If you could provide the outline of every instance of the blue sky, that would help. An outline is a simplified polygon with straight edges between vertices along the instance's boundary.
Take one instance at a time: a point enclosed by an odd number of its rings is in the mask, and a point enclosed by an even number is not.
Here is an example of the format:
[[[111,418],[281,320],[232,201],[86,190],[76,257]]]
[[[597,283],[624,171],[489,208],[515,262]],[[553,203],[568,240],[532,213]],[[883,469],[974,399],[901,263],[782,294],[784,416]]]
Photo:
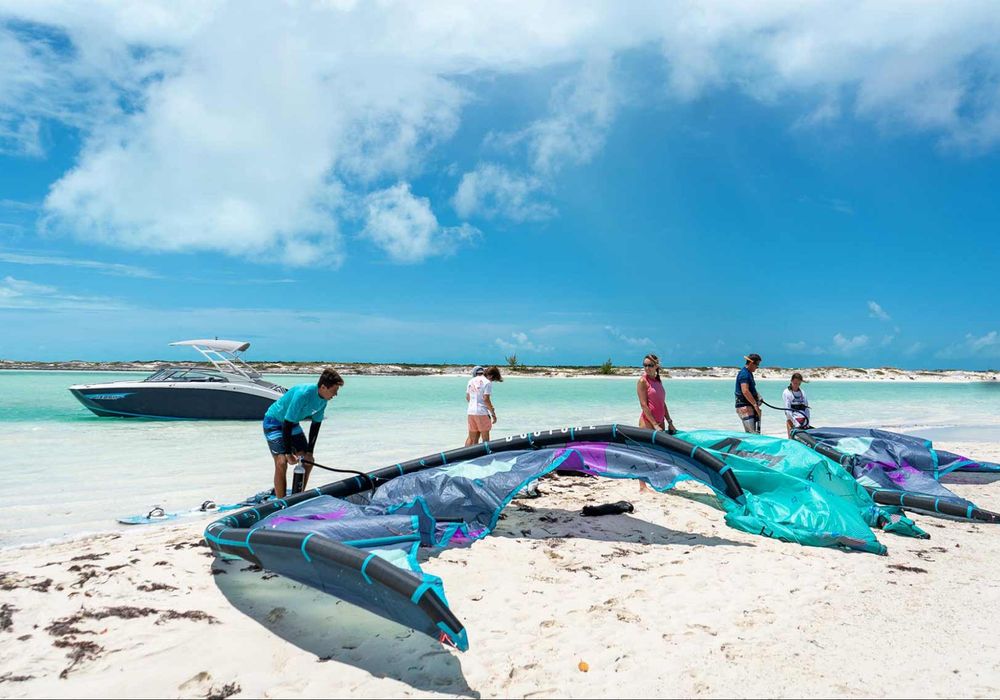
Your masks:
[[[995,5],[972,3],[943,7],[896,4],[632,4],[468,5],[445,3],[313,6],[244,3],[80,6],[72,11],[37,1],[0,7],[0,221],[0,359],[135,359],[180,357],[169,341],[212,336],[251,340],[250,359],[499,363],[512,351],[528,363],[635,364],[650,350],[672,365],[736,364],[746,352],[759,351],[767,364],[990,368],[1000,366],[1000,316],[995,307],[1000,225],[1000,62]]]

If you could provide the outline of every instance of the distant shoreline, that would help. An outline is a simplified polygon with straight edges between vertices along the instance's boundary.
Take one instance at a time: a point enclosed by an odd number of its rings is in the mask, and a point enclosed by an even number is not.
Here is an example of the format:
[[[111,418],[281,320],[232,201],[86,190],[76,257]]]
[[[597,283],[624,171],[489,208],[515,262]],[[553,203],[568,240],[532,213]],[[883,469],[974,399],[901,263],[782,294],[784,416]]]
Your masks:
[[[891,367],[863,368],[827,366],[812,368],[761,367],[756,376],[761,380],[787,378],[796,370],[810,380],[870,381],[987,382],[1000,382],[1000,370],[908,370]],[[249,362],[256,371],[266,374],[318,375],[324,367],[332,366],[345,375],[362,376],[469,376],[473,366],[456,364],[272,362]],[[111,362],[69,361],[57,362],[37,362],[0,360],[0,370],[76,371],[93,372],[152,372],[163,366],[204,367],[209,365],[203,362],[133,361]],[[571,378],[636,377],[640,371],[639,367],[615,366],[606,369],[599,366],[520,366],[500,366],[504,375],[516,377],[566,377]],[[732,379],[738,371],[737,367],[711,366],[707,367],[663,367],[666,377],[678,379]]]

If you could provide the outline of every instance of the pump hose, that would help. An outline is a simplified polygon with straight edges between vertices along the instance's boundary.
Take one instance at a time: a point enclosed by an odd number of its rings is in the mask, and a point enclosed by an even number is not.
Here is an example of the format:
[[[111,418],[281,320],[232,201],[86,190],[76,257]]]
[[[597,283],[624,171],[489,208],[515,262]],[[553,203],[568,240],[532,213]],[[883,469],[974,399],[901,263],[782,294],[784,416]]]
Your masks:
[[[347,473],[356,475],[369,483],[372,496],[377,486],[373,478],[369,475],[363,472],[344,468],[332,468],[303,458],[299,460],[305,464],[332,472]]]

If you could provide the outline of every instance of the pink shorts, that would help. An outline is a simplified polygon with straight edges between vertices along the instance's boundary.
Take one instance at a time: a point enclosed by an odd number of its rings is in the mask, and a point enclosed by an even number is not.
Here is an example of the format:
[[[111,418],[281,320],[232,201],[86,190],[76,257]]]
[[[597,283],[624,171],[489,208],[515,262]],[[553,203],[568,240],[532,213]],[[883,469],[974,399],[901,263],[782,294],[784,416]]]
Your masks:
[[[493,425],[491,417],[488,415],[467,415],[468,421],[468,428],[470,432],[477,432],[482,433],[489,432]]]

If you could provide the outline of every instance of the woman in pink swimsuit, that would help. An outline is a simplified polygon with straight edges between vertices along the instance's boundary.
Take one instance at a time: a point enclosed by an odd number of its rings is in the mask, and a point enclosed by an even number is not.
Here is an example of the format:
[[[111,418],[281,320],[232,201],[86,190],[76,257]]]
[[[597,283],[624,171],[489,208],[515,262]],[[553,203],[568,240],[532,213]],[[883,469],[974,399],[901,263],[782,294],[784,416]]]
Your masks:
[[[637,384],[637,391],[641,412],[639,420],[639,427],[654,430],[667,430],[671,434],[676,433],[666,405],[665,391],[660,376],[660,364],[657,356],[653,354],[647,354],[643,361],[643,373]]]
[[[666,404],[665,390],[660,377],[660,365],[658,357],[654,354],[647,354],[643,361],[643,372],[637,383],[637,393],[641,410],[639,421],[639,427],[653,430],[667,430],[670,435],[676,432]],[[647,484],[640,480],[640,492],[648,490]]]

